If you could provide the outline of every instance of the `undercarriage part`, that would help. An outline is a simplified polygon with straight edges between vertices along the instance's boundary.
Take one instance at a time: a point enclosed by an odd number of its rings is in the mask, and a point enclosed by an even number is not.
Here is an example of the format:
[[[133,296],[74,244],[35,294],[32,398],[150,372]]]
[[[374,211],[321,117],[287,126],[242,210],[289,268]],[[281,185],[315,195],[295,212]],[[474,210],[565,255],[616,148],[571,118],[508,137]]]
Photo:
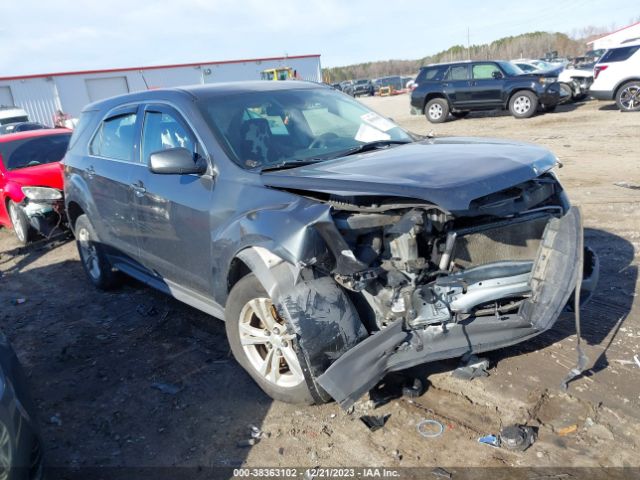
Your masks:
[[[576,342],[577,362],[576,366],[572,369],[563,380],[561,386],[565,392],[568,388],[568,383],[580,376],[587,366],[589,362],[589,360],[582,348],[581,339],[580,306],[580,296],[582,279],[582,275],[577,275],[576,287],[574,293],[574,312],[576,332]],[[583,270],[584,258],[584,253],[582,244],[583,240],[581,236],[579,247],[579,267],[581,271]]]
[[[468,352],[477,353],[515,344],[534,336],[550,328],[563,309],[576,284],[577,277],[582,270],[579,265],[579,243],[582,233],[578,208],[571,208],[563,217],[549,219],[542,235],[537,255],[532,258],[534,265],[525,267],[531,269],[530,292],[522,301],[517,312],[488,316],[476,316],[472,314],[462,322],[425,325],[420,328],[408,325],[404,318],[395,319],[385,328],[373,334],[342,355],[318,378],[318,382],[343,408],[347,408],[372,387],[388,372],[402,370],[421,363],[460,356]],[[523,274],[509,266],[515,275]]]

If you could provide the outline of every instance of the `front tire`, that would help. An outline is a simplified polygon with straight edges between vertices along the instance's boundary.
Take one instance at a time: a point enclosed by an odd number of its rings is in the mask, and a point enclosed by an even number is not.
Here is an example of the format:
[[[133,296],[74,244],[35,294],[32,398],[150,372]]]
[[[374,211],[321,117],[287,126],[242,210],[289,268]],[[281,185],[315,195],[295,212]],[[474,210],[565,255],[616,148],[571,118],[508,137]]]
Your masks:
[[[29,222],[22,208],[17,204],[11,200],[8,201],[8,211],[12,224],[15,235],[20,245],[25,246],[31,241],[34,235],[34,231]]]
[[[635,80],[626,83],[622,85],[616,94],[615,100],[618,107],[622,112],[631,112],[640,111],[640,81]]]
[[[258,280],[252,273],[238,281],[229,294],[225,311],[225,326],[230,348],[235,358],[267,395],[276,400],[294,404],[311,404],[316,403],[308,385],[302,364],[304,357],[300,354],[296,335],[293,331],[277,313],[270,297]]]
[[[517,91],[511,98],[509,104],[509,109],[512,115],[516,118],[530,118],[535,114],[538,104],[538,99],[536,95],[529,91]]]
[[[428,121],[432,123],[441,123],[445,122],[449,113],[449,107],[448,103],[445,99],[441,98],[435,98],[426,103],[424,111],[425,115]]]
[[[102,290],[110,290],[116,287],[120,284],[119,272],[114,270],[105,253],[104,247],[99,241],[94,229],[87,216],[83,214],[76,219],[75,230],[76,242],[81,262],[88,277],[94,286]]]
[[[561,96],[561,98],[565,98],[564,99],[563,103],[568,103],[575,100],[574,95],[574,91],[571,85],[565,82],[560,82],[559,85]]]

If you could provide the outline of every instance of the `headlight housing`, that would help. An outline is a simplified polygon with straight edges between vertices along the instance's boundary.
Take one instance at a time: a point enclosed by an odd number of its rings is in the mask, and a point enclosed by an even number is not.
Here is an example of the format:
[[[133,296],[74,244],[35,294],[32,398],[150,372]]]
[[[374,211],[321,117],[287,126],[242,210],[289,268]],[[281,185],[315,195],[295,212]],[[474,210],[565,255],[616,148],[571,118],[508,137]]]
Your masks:
[[[557,82],[558,78],[556,77],[539,77],[539,82],[544,85],[549,85],[553,83]]]
[[[21,188],[23,193],[29,200],[36,201],[51,201],[58,200],[62,199],[62,192],[58,189],[47,187],[40,187],[26,186]]]

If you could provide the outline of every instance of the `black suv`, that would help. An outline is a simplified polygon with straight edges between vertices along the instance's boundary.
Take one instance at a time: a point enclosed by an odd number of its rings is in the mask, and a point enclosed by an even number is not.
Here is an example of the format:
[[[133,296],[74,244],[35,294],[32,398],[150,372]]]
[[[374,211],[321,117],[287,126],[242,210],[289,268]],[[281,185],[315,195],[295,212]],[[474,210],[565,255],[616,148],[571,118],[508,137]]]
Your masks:
[[[433,123],[445,122],[450,112],[455,118],[462,118],[472,111],[498,109],[508,109],[515,118],[527,118],[533,116],[538,108],[546,112],[553,111],[560,100],[560,88],[556,77],[544,74],[524,73],[511,63],[502,61],[475,61],[430,65],[422,68],[416,79],[417,86],[413,91],[411,97],[412,113],[424,113],[428,120]]]
[[[321,402],[333,398],[348,407],[387,373],[430,361],[493,349],[523,341],[551,327],[569,298],[582,271],[594,278],[595,258],[587,255],[584,270],[580,264],[582,235],[579,212],[573,208],[552,171],[558,160],[549,151],[532,145],[476,139],[418,139],[351,98],[328,87],[299,81],[223,84],[141,92],[105,100],[85,107],[64,161],[65,203],[88,279],[101,289],[115,287],[121,271],[224,321],[229,343],[235,358],[271,397],[288,402]],[[592,290],[595,281],[582,283]]]

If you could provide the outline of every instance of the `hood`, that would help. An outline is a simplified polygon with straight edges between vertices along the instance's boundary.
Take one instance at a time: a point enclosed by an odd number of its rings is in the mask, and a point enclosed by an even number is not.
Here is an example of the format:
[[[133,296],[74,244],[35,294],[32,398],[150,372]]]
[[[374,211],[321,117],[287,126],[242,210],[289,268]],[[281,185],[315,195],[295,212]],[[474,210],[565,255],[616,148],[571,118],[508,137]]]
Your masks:
[[[341,196],[390,196],[420,199],[437,205],[451,212],[467,210],[473,200],[535,178],[554,167],[557,162],[556,157],[546,149],[532,145],[493,139],[487,139],[454,137],[434,139],[346,157],[291,169],[262,173],[263,184],[273,187],[326,193]]]
[[[63,189],[62,171],[60,162],[51,163],[24,168],[9,171],[5,172],[6,181],[11,181],[24,186],[43,186],[55,188],[61,190]]]

